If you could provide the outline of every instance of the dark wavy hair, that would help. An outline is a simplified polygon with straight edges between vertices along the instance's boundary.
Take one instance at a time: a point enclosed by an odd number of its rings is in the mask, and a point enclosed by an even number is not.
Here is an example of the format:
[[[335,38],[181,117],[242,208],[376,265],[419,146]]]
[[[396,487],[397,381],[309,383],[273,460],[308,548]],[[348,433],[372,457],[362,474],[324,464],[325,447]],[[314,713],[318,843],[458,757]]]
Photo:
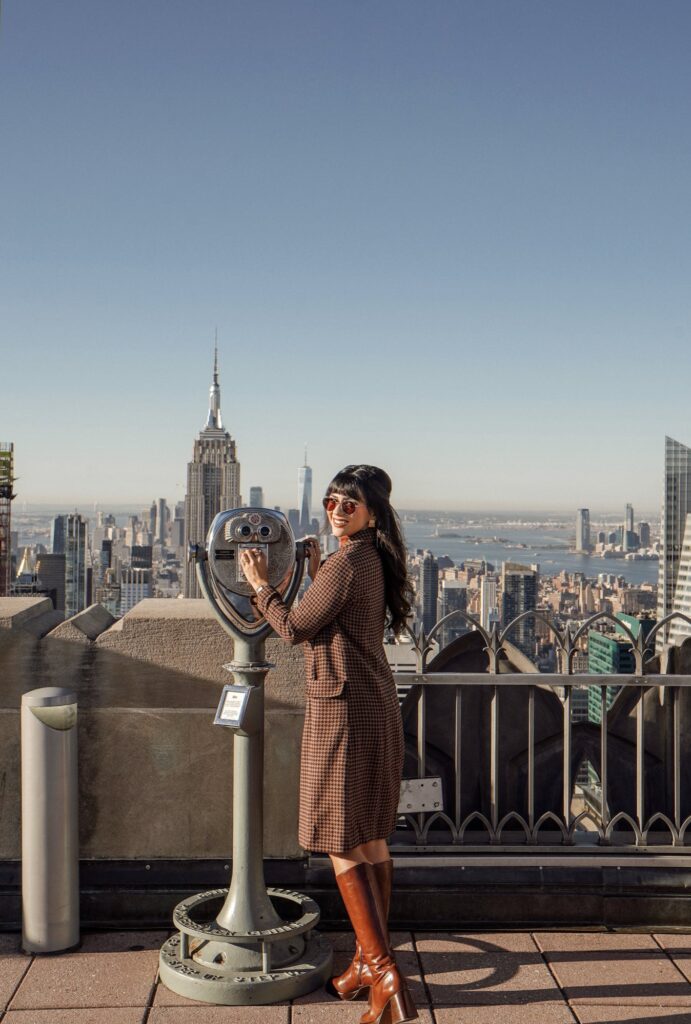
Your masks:
[[[388,626],[397,634],[402,633],[412,609],[413,591],[407,570],[406,550],[398,517],[389,500],[392,487],[391,479],[386,472],[377,467],[369,465],[348,465],[334,476],[327,488],[326,495],[335,492],[364,502],[375,518],[376,541],[384,571],[386,604],[389,614]]]

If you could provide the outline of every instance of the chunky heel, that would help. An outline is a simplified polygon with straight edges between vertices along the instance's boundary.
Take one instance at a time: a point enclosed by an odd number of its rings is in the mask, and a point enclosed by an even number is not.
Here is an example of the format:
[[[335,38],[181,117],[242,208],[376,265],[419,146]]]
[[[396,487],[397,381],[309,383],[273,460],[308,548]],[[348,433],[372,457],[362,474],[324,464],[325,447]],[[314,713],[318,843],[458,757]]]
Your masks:
[[[381,1015],[392,1024],[406,1024],[406,1022],[417,1020],[418,1016],[416,1009],[406,985],[401,990],[393,994],[388,1004],[388,1017]]]

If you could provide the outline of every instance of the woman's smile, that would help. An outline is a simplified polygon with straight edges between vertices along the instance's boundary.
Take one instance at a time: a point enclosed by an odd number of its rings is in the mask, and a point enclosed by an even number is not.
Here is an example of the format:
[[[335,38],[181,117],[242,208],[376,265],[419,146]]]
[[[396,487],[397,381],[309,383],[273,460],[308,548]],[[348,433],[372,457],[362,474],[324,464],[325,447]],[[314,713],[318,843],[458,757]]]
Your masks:
[[[340,538],[346,538],[367,526],[370,516],[370,512],[363,500],[351,499],[344,495],[334,493],[327,496],[336,503],[334,508],[330,510],[327,507],[327,515],[334,535]],[[343,506],[349,503],[356,505],[352,512],[348,512]]]

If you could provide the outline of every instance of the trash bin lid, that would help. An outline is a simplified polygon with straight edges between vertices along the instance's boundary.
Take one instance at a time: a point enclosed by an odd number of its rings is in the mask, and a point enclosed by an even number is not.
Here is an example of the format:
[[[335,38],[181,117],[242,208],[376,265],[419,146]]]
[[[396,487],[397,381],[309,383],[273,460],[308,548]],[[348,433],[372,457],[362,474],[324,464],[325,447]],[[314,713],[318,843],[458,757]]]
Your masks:
[[[73,691],[66,688],[58,687],[45,687],[32,690],[26,693],[22,697],[22,705],[29,707],[53,707],[77,703],[77,694]]]

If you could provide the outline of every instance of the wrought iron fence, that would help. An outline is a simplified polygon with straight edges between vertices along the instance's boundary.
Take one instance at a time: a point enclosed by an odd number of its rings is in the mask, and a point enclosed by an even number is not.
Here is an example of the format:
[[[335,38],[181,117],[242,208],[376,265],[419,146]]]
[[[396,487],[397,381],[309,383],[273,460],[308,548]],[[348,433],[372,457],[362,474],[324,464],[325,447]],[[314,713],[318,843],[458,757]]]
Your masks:
[[[559,629],[539,612],[524,612],[501,630],[487,631],[466,612],[454,611],[436,623],[430,633],[413,635],[417,661],[416,672],[395,674],[397,683],[411,685],[402,707],[406,729],[407,760],[404,774],[408,777],[442,776],[443,810],[402,815],[392,841],[392,849],[436,851],[497,849],[518,851],[537,846],[566,854],[614,847],[621,852],[653,849],[657,853],[687,852],[691,847],[691,676],[653,673],[655,635],[673,618],[690,619],[681,613],[671,613],[645,635],[634,636],[627,625],[606,612],[590,616],[574,633]],[[572,675],[572,665],[580,636],[602,619],[611,621],[630,639],[636,672],[630,675]],[[507,672],[507,638],[518,622],[530,615],[541,620],[555,639],[562,672],[554,674]],[[487,672],[428,671],[428,656],[442,626],[455,617],[462,617],[481,638]],[[583,810],[574,809],[576,772],[585,759],[590,760],[600,777],[599,799],[590,794]],[[601,699],[601,721],[573,721],[574,690],[596,686]],[[608,708],[607,690],[617,686],[617,696]]]

